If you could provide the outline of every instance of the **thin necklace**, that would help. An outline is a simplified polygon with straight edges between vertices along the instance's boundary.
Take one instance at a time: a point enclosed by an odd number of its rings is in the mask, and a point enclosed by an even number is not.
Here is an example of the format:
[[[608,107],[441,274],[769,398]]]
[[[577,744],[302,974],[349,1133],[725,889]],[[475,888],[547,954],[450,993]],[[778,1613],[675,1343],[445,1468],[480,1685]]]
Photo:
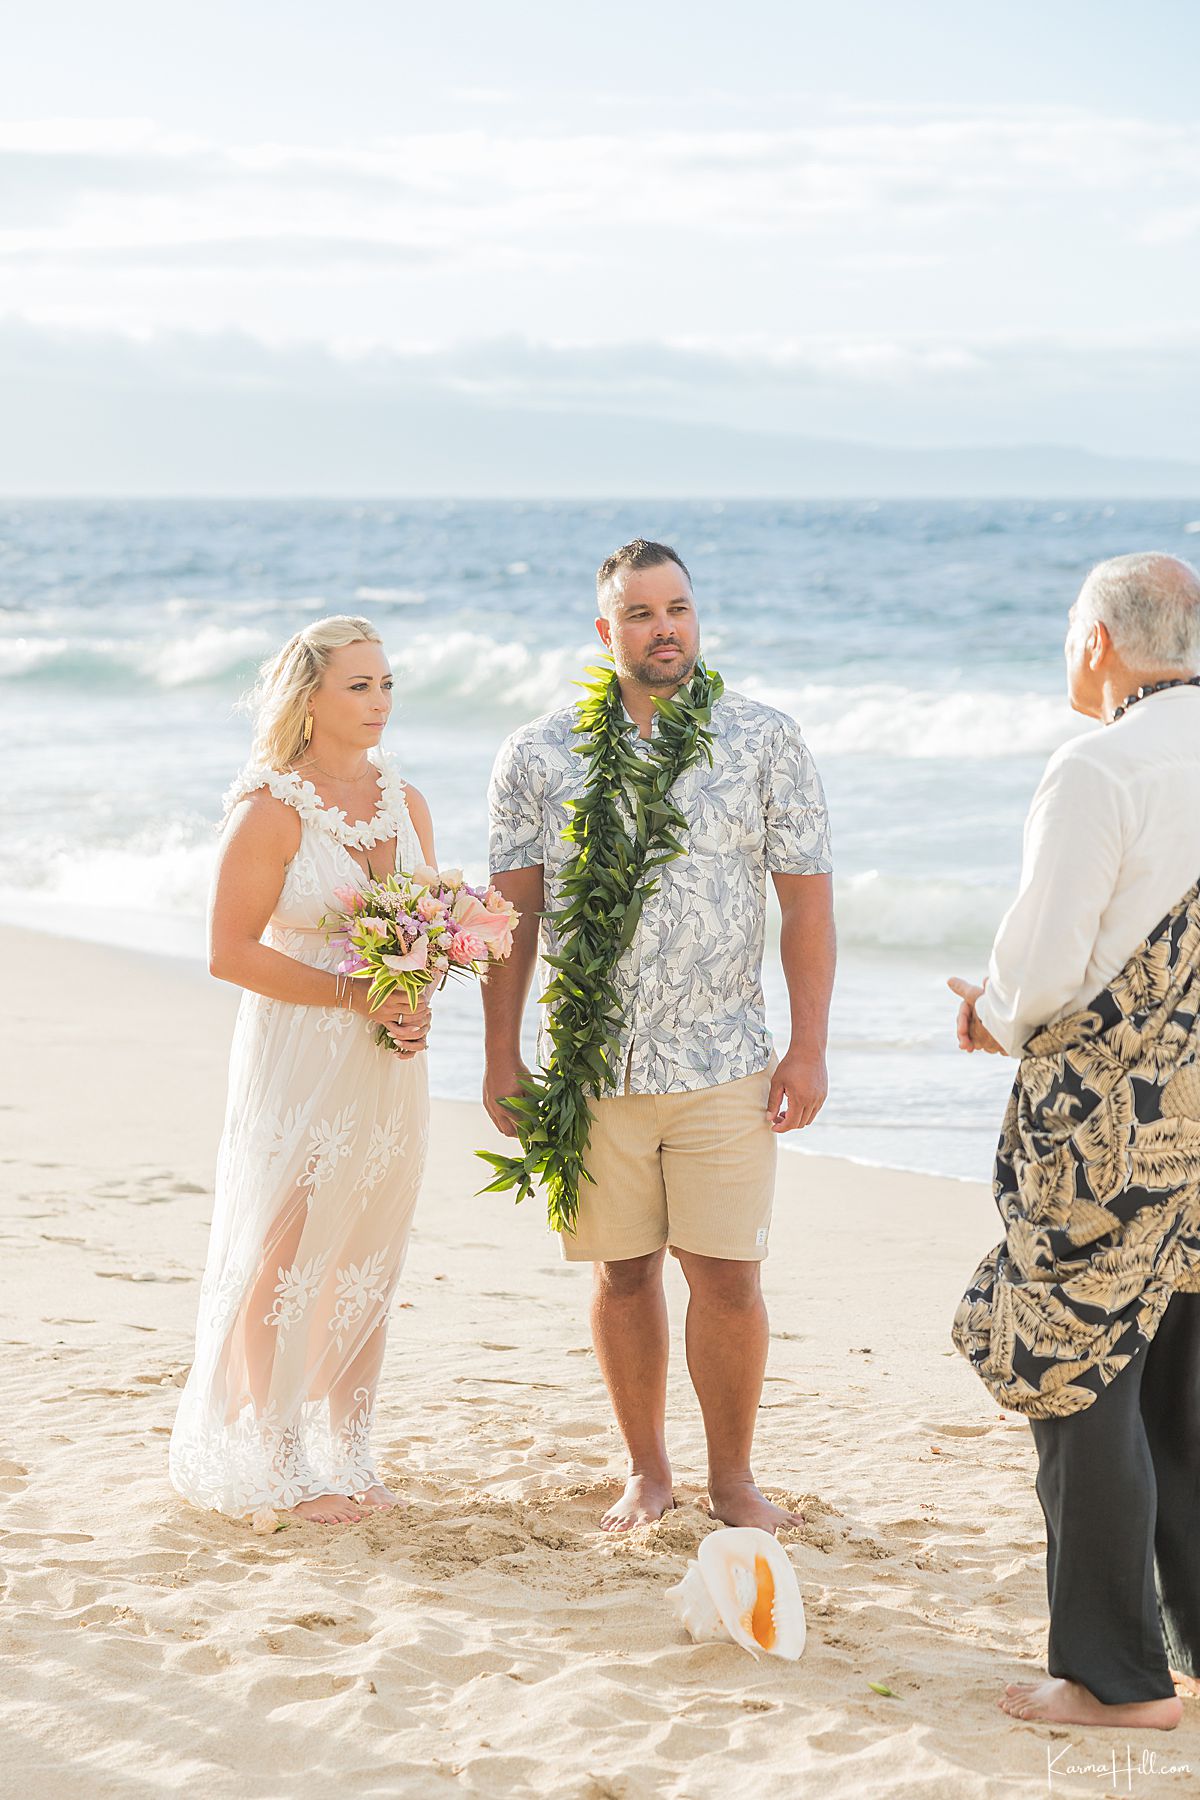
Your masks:
[[[368,759],[366,768],[359,775],[349,778],[339,776],[325,770],[313,760],[309,759],[304,766],[323,776],[323,778],[337,782],[343,785],[354,785],[362,781],[368,773],[373,773],[378,777],[378,769]]]
[[[1124,716],[1131,707],[1141,700],[1154,694],[1168,689],[1186,686],[1200,687],[1200,675],[1189,678],[1174,678],[1140,686],[1135,692],[1127,696],[1121,705],[1117,707],[1110,722],[1115,722]]]

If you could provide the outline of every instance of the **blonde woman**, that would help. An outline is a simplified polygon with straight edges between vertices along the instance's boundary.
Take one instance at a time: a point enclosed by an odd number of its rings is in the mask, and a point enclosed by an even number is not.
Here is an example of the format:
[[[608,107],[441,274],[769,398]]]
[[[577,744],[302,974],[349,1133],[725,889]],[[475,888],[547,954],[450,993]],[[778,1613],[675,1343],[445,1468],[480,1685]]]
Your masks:
[[[331,616],[299,631],[263,670],[253,759],[229,791],[210,917],[210,970],[244,989],[232,1046],[227,1110],[193,1364],[170,1443],[170,1474],[176,1489],[195,1504],[237,1516],[272,1507],[331,1525],[395,1503],[371,1461],[370,1433],[389,1310],[400,1274],[424,1163],[428,1117],[425,1047],[430,1011],[395,998],[368,1018],[366,986],[343,978],[319,921],[340,908],[335,890],[436,858],[429,809],[378,747],[392,704],[392,675],[378,635],[364,619]],[[377,1046],[378,1024],[386,1024],[395,1049]]]

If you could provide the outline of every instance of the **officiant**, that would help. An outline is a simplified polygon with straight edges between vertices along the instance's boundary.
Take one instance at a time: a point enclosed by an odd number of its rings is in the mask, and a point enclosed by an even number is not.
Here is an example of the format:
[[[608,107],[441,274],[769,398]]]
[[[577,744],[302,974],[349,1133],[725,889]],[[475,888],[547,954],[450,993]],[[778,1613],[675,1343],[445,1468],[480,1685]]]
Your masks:
[[[1000,926],[983,986],[957,979],[959,1046],[1021,1059],[996,1158],[995,1193],[1006,1236],[978,1268],[955,1318],[954,1338],[1000,1405],[1029,1417],[1038,1456],[1037,1492],[1046,1518],[1050,1679],[1009,1686],[999,1703],[1012,1717],[1057,1723],[1172,1728],[1182,1715],[1174,1678],[1200,1675],[1200,1074],[1200,578],[1188,564],[1158,553],[1120,556],[1092,570],[1070,612],[1066,651],[1069,701],[1103,729],[1073,738],[1052,757],[1029,811],[1019,894]]]

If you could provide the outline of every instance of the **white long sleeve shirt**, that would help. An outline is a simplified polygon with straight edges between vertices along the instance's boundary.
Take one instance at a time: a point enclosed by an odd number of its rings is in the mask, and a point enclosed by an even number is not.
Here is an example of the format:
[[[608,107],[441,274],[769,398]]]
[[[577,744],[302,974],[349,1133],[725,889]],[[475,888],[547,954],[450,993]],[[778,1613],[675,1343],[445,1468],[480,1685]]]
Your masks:
[[[1180,687],[1148,696],[1112,725],[1069,742],[1053,755],[1034,797],[1025,827],[1023,865],[1019,895],[1000,925],[990,960],[987,988],[977,1005],[978,1018],[1009,1054],[1019,1056],[1033,1031],[1092,1000],[1112,979],[1152,930],[1200,877],[1200,688]]]

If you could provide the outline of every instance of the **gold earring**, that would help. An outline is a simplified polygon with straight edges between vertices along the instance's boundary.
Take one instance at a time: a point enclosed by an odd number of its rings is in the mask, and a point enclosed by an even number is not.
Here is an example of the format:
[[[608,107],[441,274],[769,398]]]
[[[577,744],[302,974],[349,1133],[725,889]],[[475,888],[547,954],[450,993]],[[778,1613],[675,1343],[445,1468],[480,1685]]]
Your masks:
[[[308,746],[312,735],[313,725],[313,718],[311,713],[307,713],[306,716],[302,741],[305,748]]]

